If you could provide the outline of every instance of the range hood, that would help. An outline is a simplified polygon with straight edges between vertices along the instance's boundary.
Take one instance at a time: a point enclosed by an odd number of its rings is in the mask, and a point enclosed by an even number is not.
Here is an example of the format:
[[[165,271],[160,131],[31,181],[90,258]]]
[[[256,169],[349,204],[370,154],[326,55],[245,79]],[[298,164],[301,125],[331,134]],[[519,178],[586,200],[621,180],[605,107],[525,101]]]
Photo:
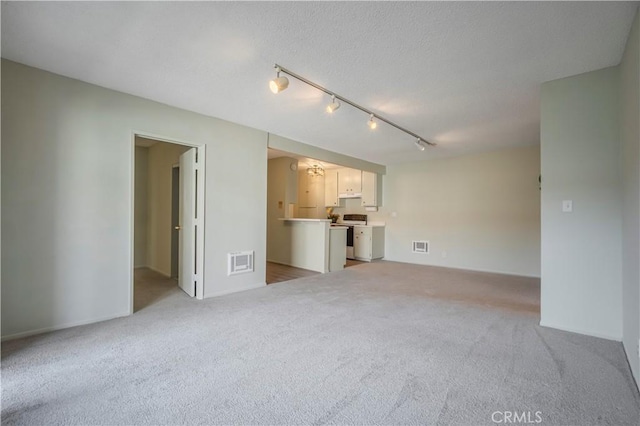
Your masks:
[[[338,198],[342,199],[353,198],[361,198],[362,195],[361,192],[359,193],[340,193],[338,196]]]

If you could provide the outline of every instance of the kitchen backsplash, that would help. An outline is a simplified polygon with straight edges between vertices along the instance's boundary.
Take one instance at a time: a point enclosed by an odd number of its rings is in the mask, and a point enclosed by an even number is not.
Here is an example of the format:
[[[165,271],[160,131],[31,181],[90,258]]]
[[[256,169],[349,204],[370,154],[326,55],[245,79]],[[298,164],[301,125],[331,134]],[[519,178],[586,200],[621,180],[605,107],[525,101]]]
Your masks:
[[[334,207],[333,209],[334,213],[340,215],[340,222],[345,214],[364,214],[368,215],[368,221],[384,221],[388,218],[384,211],[372,212],[366,211],[365,207],[361,206],[361,198],[348,198],[346,199],[340,199],[340,206]],[[381,206],[380,210],[384,210]]]

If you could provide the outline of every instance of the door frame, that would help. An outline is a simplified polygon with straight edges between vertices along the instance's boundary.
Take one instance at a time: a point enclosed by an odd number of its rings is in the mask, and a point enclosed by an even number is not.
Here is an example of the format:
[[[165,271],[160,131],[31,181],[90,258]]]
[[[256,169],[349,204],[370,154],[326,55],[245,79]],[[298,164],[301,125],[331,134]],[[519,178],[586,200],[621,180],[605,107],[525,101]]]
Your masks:
[[[205,247],[205,238],[204,240],[206,221],[205,212],[206,200],[206,145],[203,143],[196,143],[143,131],[132,130],[130,137],[131,141],[130,187],[131,192],[130,205],[130,215],[129,219],[130,227],[130,248],[129,271],[129,315],[133,314],[134,310],[134,249],[135,241],[134,237],[135,227],[135,140],[136,136],[168,143],[191,147],[197,149],[197,167],[198,175],[196,188],[197,216],[196,249],[196,263],[199,267],[196,276],[196,299],[204,299],[205,273],[204,261]]]
[[[178,162],[172,166],[172,178],[171,176],[172,184],[171,207],[171,224],[172,228],[171,243],[171,278],[179,279],[179,231],[174,228],[180,225],[179,220],[179,199],[181,191],[179,191],[179,179],[180,167]],[[178,200],[177,198],[178,207],[173,203],[177,201],[174,199],[176,186],[178,190]],[[176,238],[175,242],[177,246],[174,254],[174,235]],[[174,260],[177,260],[178,266],[174,269]],[[174,214],[174,207],[178,212]],[[175,253],[175,259],[173,258]]]

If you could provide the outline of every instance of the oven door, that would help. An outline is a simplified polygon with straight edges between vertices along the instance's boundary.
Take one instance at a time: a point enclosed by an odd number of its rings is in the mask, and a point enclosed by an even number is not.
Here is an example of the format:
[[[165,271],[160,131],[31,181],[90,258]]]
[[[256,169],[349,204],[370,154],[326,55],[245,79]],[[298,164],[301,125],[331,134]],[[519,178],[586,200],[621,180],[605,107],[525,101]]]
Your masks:
[[[347,247],[353,247],[354,235],[354,226],[348,226],[347,233]]]
[[[353,246],[354,242],[354,226],[348,226],[347,233],[347,251],[346,255],[347,259],[355,259],[354,248]]]

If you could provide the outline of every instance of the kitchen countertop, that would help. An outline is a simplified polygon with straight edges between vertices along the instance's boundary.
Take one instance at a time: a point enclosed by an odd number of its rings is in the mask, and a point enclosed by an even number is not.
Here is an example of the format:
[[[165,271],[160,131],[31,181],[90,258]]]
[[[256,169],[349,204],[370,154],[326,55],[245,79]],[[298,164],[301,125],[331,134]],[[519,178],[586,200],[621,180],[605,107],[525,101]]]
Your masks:
[[[331,222],[331,220],[329,219],[323,219],[303,218],[280,218],[277,220],[284,221],[290,221],[309,222]]]
[[[370,228],[377,227],[384,227],[387,225],[383,222],[371,222],[366,225],[352,225],[355,227],[366,227]],[[338,223],[338,225],[343,226],[348,226],[348,225],[340,223]]]

